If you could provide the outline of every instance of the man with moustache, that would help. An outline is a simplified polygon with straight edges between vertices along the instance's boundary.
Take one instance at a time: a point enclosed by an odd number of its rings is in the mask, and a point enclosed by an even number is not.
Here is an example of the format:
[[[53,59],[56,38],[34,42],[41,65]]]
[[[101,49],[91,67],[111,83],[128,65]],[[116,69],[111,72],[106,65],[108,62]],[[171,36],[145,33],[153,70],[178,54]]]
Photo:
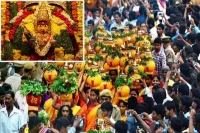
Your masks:
[[[22,112],[15,107],[14,105],[15,99],[14,101],[15,96],[13,91],[7,91],[5,95],[5,101],[6,107],[2,108],[0,111],[0,133],[17,133],[19,132],[21,127],[25,124]]]

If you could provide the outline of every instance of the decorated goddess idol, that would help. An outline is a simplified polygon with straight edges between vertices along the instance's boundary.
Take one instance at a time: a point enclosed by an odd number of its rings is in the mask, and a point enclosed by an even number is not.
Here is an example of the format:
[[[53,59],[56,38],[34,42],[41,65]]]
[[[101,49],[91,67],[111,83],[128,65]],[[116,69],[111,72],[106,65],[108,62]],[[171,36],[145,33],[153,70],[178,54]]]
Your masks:
[[[21,6],[19,7],[19,3],[13,2],[7,2],[6,5],[10,3],[9,7],[13,6],[16,8],[12,9],[4,9],[10,13],[10,17],[5,19],[10,21],[4,23],[4,20],[2,25],[10,25],[10,27],[6,26],[2,29],[2,60],[74,60],[78,55],[78,59],[82,59],[82,55],[80,54],[82,42],[82,7],[82,2],[52,2],[43,1],[39,2],[21,2]],[[12,11],[15,9],[19,9],[17,12]],[[3,17],[7,14],[3,12]],[[24,8],[19,8],[22,6]],[[7,32],[3,32],[4,30]]]

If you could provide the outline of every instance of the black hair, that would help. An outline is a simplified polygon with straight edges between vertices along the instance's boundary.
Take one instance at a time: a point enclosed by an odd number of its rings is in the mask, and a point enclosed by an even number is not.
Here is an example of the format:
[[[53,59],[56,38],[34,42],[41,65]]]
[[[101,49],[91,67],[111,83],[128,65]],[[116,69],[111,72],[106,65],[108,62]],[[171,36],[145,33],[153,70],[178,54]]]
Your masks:
[[[172,101],[167,101],[164,103],[164,107],[168,109],[169,110],[173,109],[175,113],[176,110],[176,107],[174,102]]]
[[[188,55],[194,52],[192,47],[190,46],[186,46],[185,45],[184,50],[186,54],[187,55]]]
[[[131,21],[137,19],[137,17],[136,12],[132,11],[130,12],[129,13],[129,21]]]
[[[113,16],[114,14],[118,9],[119,11],[119,8],[117,7],[112,7],[111,9]]]
[[[191,41],[192,44],[196,43],[195,42],[195,36],[196,38],[195,34],[191,33],[189,34],[188,34],[186,38]]]
[[[4,94],[10,94],[13,99],[15,98],[15,96],[14,92],[9,90],[10,91],[8,91]]]
[[[177,112],[181,111],[179,109],[179,104],[180,102],[178,98],[174,98],[173,101],[175,105],[175,111]]]
[[[148,111],[149,115],[152,111],[152,108],[150,108],[154,105],[154,101],[153,101],[152,97],[145,97],[144,100],[144,102],[148,105],[149,109],[149,113]]]
[[[190,70],[189,72],[190,68],[189,64],[185,63],[183,64],[181,64],[180,67],[180,72],[187,77],[189,76],[190,72]]]
[[[110,20],[112,16],[112,12],[111,9],[107,7],[107,8],[104,9],[102,14],[105,15],[105,13],[107,17],[108,16]]]
[[[94,27],[94,20],[89,20],[88,23],[89,24],[93,25]]]
[[[121,18],[121,16],[120,12],[116,12],[115,11],[114,16],[117,15]]]
[[[200,41],[200,33],[197,33],[196,36],[195,40],[196,39],[198,41]]]
[[[70,125],[70,121],[66,118],[64,117],[60,117],[57,121],[55,127],[55,129],[59,131],[64,127],[65,128]]]
[[[159,105],[155,105],[152,107],[152,111],[155,111],[157,115],[160,115],[162,119],[164,118],[165,114],[165,109],[163,105],[161,104],[157,104]]]
[[[184,34],[186,29],[186,26],[184,25],[180,25],[179,29],[179,33],[182,34]]]
[[[193,102],[196,104],[196,110],[199,110],[200,108],[200,99],[196,98],[195,98]]]
[[[183,97],[183,95],[184,95],[188,96],[189,94],[189,87],[185,84],[181,83],[178,88],[178,93],[181,93]]]
[[[177,91],[180,83],[179,82],[175,82],[172,87],[172,91],[176,91],[175,92],[177,95]]]
[[[57,118],[55,120],[54,126],[56,124],[58,119],[62,117],[62,109],[65,107],[67,107],[69,111],[69,113],[68,120],[69,120],[71,124],[73,124],[73,120],[74,118],[71,107],[68,105],[62,105],[58,111]]]
[[[184,124],[181,126],[185,129],[187,129],[189,126],[189,120],[187,118],[183,118],[182,120],[182,124]]]
[[[140,6],[139,11],[140,15],[145,15],[146,10],[144,6]]]
[[[106,7],[108,3],[108,1],[106,0],[102,0],[102,2]]]
[[[107,101],[103,103],[102,102],[101,109],[102,110],[111,111],[112,113],[113,107],[113,106],[111,102]]]
[[[154,43],[157,43],[161,45],[162,42],[160,38],[155,38]]]
[[[164,29],[164,25],[163,24],[159,24],[158,23],[157,28],[160,27],[163,31]]]
[[[123,100],[119,100],[118,105],[121,103],[125,104],[123,105],[127,107],[128,105],[128,103]]]
[[[32,110],[28,110],[28,114],[32,112],[36,114],[37,117],[38,115],[38,111]]]
[[[21,80],[28,80],[28,76],[24,75],[21,77]]]
[[[8,91],[12,90],[12,89],[11,85],[7,83],[3,83],[2,87],[6,90],[4,91]]]
[[[97,96],[98,98],[100,93],[99,90],[95,89],[91,89],[91,91],[93,91]]]
[[[197,44],[196,44],[192,46],[193,50],[196,55],[199,55],[200,53],[200,46]]]
[[[117,69],[114,69],[112,70],[109,70],[109,75],[110,75],[112,71],[114,71],[117,75],[118,73]],[[111,28],[111,30],[112,30],[112,29]]]
[[[182,50],[184,46],[182,41],[180,40],[175,40],[173,44],[175,46],[179,49],[180,52],[181,48]]]
[[[160,87],[160,85],[157,85],[153,86],[152,90],[158,91]]]
[[[15,73],[19,73],[22,69],[24,67],[18,67],[14,66]]]
[[[157,92],[153,93],[153,97],[156,103],[158,104],[162,104],[165,98],[164,97],[163,93],[159,91],[155,91]]]
[[[121,120],[118,120],[115,124],[114,126],[116,130],[117,133],[126,133],[128,130],[128,124],[125,122]]]
[[[29,130],[33,130],[32,129],[42,123],[41,122],[41,121],[38,116],[34,116],[30,118],[28,124]]]
[[[135,111],[138,113],[136,114],[140,114],[144,112],[148,113],[146,110],[146,108],[143,104],[139,103],[141,104],[137,104],[135,108]]]
[[[183,106],[185,106],[186,111],[188,112],[189,111],[192,104],[192,98],[188,96],[181,96],[180,100]]]
[[[192,88],[190,91],[192,95],[192,97],[198,98],[198,96],[197,96],[199,93],[199,89],[195,88]]]
[[[128,98],[128,109],[135,109],[136,105],[138,104],[137,99],[136,97],[132,96]]]
[[[90,91],[90,87],[84,87],[83,91],[84,91],[85,94],[89,89]]]
[[[0,86],[0,96],[7,94],[6,93],[6,92],[4,88]]]
[[[172,119],[171,117],[171,128],[176,132],[177,132],[181,133],[182,129],[182,124],[183,126],[181,119],[177,117],[173,117]]]

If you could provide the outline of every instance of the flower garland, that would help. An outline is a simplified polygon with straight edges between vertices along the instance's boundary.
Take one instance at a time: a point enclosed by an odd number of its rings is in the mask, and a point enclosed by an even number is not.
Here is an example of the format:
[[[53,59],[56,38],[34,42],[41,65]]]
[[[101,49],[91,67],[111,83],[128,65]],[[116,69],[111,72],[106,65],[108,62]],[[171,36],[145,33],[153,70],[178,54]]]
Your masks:
[[[1,24],[2,30],[1,28],[2,32],[1,30],[2,34],[2,46],[5,40],[5,36],[6,28],[5,23],[6,25],[6,14],[5,16],[6,10],[6,3],[7,2],[3,1],[1,3]]]
[[[17,1],[18,13],[21,9],[22,11],[22,2],[20,0],[18,3]]]
[[[72,9],[72,15],[74,22],[75,26],[76,26],[75,30],[77,30],[78,19],[77,6],[77,2],[76,1],[72,1],[71,3]]]
[[[33,11],[23,10],[22,12],[22,16],[21,14],[20,16],[21,12],[18,14],[16,18],[14,18],[15,20],[14,24],[10,31],[9,36],[10,40],[13,40],[14,39],[14,35],[17,28],[23,19],[27,17],[28,15],[33,14]]]
[[[60,18],[60,19],[64,21],[67,26],[68,31],[70,35],[74,35],[74,30],[68,18],[69,17],[65,17],[67,16],[63,14],[65,14],[63,10],[61,9],[58,10],[54,12],[53,11],[53,15],[55,15],[55,16]]]
[[[82,47],[83,42],[82,38],[83,40],[83,2],[79,1],[78,3],[77,1],[77,6],[78,6],[77,10],[78,16],[78,25],[77,26],[78,30],[77,34],[78,38],[78,40]]]

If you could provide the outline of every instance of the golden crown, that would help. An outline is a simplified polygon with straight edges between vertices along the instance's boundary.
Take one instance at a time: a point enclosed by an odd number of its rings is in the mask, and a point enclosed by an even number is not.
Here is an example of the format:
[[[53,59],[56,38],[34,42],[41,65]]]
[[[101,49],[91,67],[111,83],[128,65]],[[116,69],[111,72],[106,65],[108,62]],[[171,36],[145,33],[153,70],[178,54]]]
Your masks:
[[[48,23],[49,19],[48,11],[47,7],[48,9],[48,4],[44,3],[46,2],[41,2],[41,4],[39,4],[39,10],[37,16],[37,21],[47,21]]]

